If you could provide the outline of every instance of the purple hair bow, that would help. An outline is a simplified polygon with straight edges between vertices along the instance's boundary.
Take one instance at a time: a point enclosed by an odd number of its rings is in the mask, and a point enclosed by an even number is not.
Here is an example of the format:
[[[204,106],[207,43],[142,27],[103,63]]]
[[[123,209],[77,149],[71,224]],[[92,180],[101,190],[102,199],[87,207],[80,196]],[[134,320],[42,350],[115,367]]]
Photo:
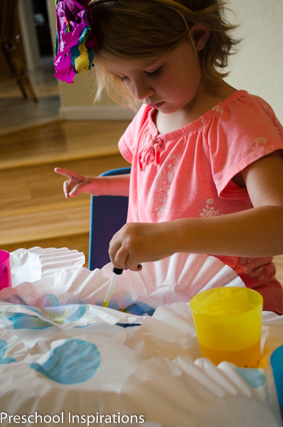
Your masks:
[[[90,0],[56,0],[57,29],[56,36],[56,45],[54,62],[55,68],[55,77],[68,83],[73,83],[74,74],[79,73],[83,70],[89,70],[93,62],[93,52],[92,48],[98,43],[95,35],[92,31],[91,24],[91,15],[87,6]]]

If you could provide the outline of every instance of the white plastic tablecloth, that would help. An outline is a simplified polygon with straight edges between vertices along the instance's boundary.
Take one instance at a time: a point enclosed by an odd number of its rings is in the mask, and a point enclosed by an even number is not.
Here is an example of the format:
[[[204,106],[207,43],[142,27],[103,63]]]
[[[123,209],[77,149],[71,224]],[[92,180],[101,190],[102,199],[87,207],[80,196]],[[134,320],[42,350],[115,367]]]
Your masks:
[[[281,421],[269,360],[271,352],[283,343],[283,317],[270,312],[263,312],[262,353],[261,367],[257,369],[243,369],[227,362],[215,366],[207,359],[201,357],[190,310],[189,301],[193,294],[214,286],[244,286],[232,270],[211,256],[193,256],[187,261],[181,256],[165,261],[165,265],[148,264],[141,273],[126,271],[121,275],[110,308],[101,306],[111,275],[111,265],[92,272],[83,267],[84,254],[66,249],[48,249],[34,248],[29,250],[20,249],[11,254],[13,288],[5,288],[0,293],[0,425],[43,425],[76,426],[141,425],[148,427],[253,427],[280,427]],[[186,287],[189,281],[191,295],[187,294]]]

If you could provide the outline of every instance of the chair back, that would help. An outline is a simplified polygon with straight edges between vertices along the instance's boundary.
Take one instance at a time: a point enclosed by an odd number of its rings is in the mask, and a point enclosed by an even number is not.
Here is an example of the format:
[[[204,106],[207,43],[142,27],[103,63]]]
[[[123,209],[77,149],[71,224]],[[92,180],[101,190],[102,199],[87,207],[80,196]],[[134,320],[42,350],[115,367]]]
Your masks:
[[[89,245],[89,255],[88,266],[90,270],[94,270],[96,268],[101,268],[110,261],[108,253],[109,242],[113,236],[126,222],[128,206],[128,197],[120,196],[91,196],[90,211],[90,222]],[[101,174],[101,176],[107,176],[123,174],[130,174],[130,166],[125,168],[115,169],[107,171]]]

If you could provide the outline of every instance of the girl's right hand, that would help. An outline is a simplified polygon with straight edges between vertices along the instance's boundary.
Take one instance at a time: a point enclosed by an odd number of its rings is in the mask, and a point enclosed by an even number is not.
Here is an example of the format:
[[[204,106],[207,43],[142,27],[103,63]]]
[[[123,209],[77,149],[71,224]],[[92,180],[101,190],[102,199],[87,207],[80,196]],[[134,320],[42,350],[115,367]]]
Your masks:
[[[66,198],[74,197],[82,193],[83,192],[88,192],[90,191],[90,187],[92,183],[91,178],[79,174],[71,170],[62,168],[55,168],[54,171],[59,174],[69,178],[68,180],[64,182],[63,187],[64,194]]]

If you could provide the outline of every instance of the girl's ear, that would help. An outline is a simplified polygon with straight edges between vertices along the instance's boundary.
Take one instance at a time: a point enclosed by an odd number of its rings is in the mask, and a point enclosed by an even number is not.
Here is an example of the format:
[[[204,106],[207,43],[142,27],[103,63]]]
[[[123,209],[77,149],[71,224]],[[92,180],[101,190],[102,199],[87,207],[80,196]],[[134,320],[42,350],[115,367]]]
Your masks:
[[[193,43],[196,51],[200,51],[203,50],[210,36],[210,32],[209,28],[205,25],[200,23],[196,23],[198,24],[193,25],[190,30],[191,40]]]

